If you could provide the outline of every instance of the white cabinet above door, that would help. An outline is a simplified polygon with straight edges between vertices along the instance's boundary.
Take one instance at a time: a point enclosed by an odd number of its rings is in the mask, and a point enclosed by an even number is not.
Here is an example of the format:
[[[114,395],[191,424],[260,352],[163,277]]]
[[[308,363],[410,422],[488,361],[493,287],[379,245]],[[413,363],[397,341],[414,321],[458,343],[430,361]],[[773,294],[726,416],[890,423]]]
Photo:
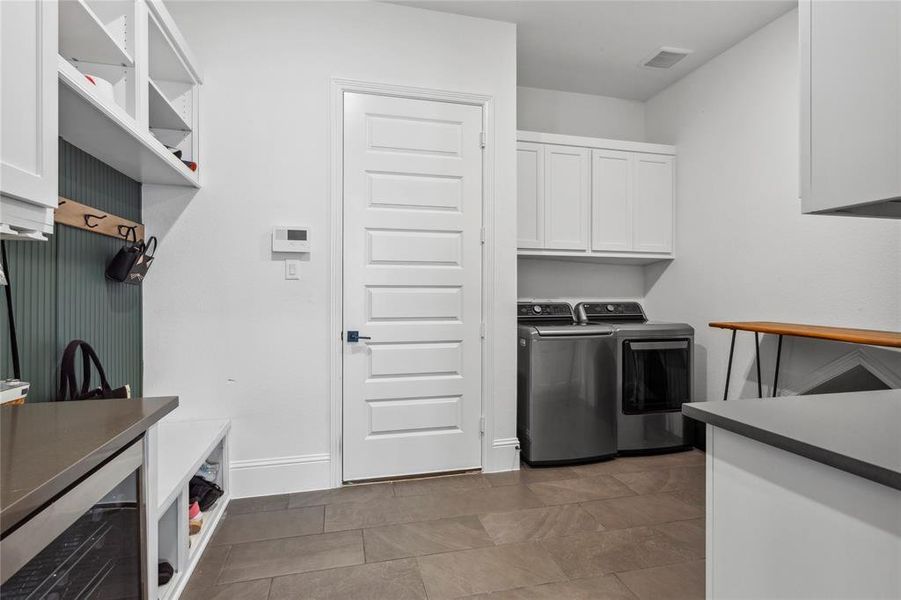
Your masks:
[[[517,181],[518,197],[517,208],[517,248],[544,248],[544,146],[540,144],[520,142],[517,147]]]
[[[632,227],[633,219],[633,153],[610,150],[592,150],[592,237],[591,250],[596,251],[628,251],[632,249],[633,243]]]
[[[544,188],[545,248],[550,249],[577,250],[587,250],[589,246],[590,182],[590,161],[588,149],[562,146],[546,145],[544,149]]]
[[[801,77],[801,103],[800,172],[802,212],[835,215],[901,218],[901,66],[901,3],[896,1],[822,0],[803,0],[799,6]]]
[[[2,79],[0,121],[3,137],[0,153],[0,191],[2,195],[2,224],[21,230],[52,233],[53,210],[57,205],[58,189],[57,122],[57,3],[43,0],[21,0],[13,2],[0,2],[0,73]]]
[[[638,252],[671,253],[673,249],[673,227],[674,217],[673,210],[674,182],[673,157],[651,154],[635,154],[633,158],[634,163],[633,224],[633,249]]]
[[[666,145],[519,131],[518,136],[518,255],[523,256],[539,256],[634,264],[644,264],[674,258],[675,147]]]

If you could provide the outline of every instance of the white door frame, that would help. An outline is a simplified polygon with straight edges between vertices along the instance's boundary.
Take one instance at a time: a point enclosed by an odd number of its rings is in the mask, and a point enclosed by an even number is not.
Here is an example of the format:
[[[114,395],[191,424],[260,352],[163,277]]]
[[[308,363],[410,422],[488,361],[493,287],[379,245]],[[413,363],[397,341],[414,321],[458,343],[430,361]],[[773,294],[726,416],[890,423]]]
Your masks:
[[[424,100],[449,102],[482,107],[482,122],[487,142],[483,152],[482,223],[485,233],[482,249],[482,321],[485,333],[482,342],[481,412],[484,425],[481,441],[482,467],[491,449],[494,399],[490,391],[493,387],[493,338],[487,334],[493,330],[493,314],[490,308],[495,297],[494,256],[494,209],[495,200],[494,177],[494,141],[493,96],[339,78],[331,78],[330,85],[330,225],[329,271],[330,275],[329,316],[329,334],[332,340],[329,354],[330,440],[330,478],[332,487],[340,487],[343,483],[343,342],[341,335],[343,328],[343,215],[344,92],[352,92]]]

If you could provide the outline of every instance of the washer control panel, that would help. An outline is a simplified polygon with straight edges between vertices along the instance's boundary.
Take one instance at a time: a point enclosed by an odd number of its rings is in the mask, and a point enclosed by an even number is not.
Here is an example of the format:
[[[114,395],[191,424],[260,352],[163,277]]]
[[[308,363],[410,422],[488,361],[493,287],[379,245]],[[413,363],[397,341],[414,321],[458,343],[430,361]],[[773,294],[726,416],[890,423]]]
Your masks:
[[[646,317],[640,305],[635,302],[582,302],[577,305],[577,313],[581,320],[593,321],[612,320],[646,321]]]
[[[573,320],[573,309],[568,303],[546,302],[518,302],[517,318],[521,319],[534,320],[534,319],[547,320]]]

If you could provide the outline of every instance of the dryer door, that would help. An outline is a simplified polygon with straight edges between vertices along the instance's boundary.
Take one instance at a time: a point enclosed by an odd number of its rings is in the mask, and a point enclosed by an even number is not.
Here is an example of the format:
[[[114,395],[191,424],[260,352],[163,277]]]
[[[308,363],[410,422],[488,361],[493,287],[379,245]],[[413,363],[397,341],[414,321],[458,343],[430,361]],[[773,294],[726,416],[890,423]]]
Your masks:
[[[681,410],[681,405],[685,402],[690,402],[691,352],[691,340],[679,338],[659,339],[624,340],[622,350],[623,377],[622,384],[622,410],[624,414],[640,414]]]

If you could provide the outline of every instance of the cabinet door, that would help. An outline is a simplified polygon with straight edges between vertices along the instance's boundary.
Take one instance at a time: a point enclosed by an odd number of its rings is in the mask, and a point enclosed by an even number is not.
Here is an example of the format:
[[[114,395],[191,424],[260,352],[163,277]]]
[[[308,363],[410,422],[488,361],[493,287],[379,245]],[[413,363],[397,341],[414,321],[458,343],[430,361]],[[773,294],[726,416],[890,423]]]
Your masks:
[[[544,248],[544,147],[540,144],[519,141],[517,148],[517,248]]]
[[[631,251],[633,242],[633,205],[632,201],[633,187],[633,153],[609,150],[592,150],[592,192],[591,196],[592,216],[591,249],[595,251]]]
[[[3,143],[0,152],[1,193],[5,196],[52,209],[57,206],[57,133],[58,129],[57,36],[58,7],[56,2],[39,0],[18,0],[13,2],[0,1],[0,76],[3,82],[0,91],[0,126],[3,132]]]
[[[801,191],[803,212],[820,212],[901,217],[901,204],[896,200],[901,194],[901,23],[901,3],[870,1],[800,2],[801,64]]]
[[[545,145],[544,150],[544,188],[545,244],[545,248],[576,250],[588,250],[590,187],[590,154],[588,149],[562,146]]]
[[[653,252],[670,253],[673,248],[674,187],[674,160],[672,156],[635,153],[634,160],[633,225],[633,250],[640,252]]]

